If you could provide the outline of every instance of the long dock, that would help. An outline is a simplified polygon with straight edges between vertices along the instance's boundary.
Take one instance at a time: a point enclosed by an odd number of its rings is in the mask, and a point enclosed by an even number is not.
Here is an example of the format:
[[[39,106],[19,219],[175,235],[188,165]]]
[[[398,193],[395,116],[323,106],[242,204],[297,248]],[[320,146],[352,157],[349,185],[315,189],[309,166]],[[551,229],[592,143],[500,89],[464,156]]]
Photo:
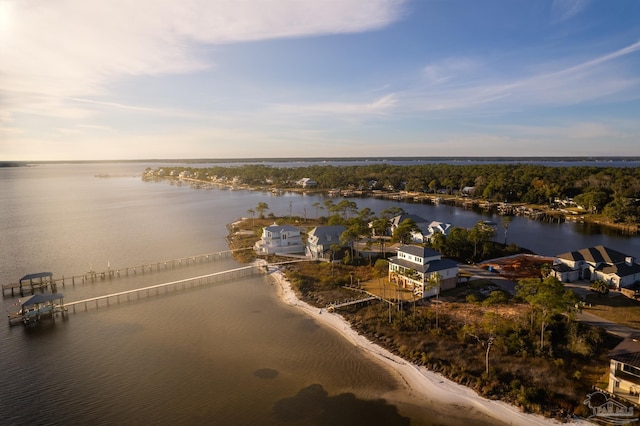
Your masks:
[[[259,274],[265,274],[267,270],[263,264],[252,265],[215,273],[145,287],[76,301],[68,302],[64,305],[68,312],[76,313],[78,309],[86,311],[90,308],[108,307],[113,303],[117,304],[130,301],[187,289],[201,287],[212,284],[226,282],[232,280],[249,277]]]
[[[248,249],[240,249],[238,250],[229,250],[163,261],[116,269],[109,268],[106,270],[98,272],[91,270],[84,274],[67,277],[63,276],[57,279],[51,278],[47,281],[43,282],[42,280],[35,282],[31,280],[28,282],[24,281],[2,285],[2,293],[3,297],[7,296],[9,292],[13,298],[18,293],[21,297],[30,294],[35,294],[36,289],[43,292],[50,286],[53,292],[57,291],[58,286],[64,287],[68,284],[74,285],[88,282],[125,277],[132,275],[142,274],[156,272],[220,260],[231,258],[234,252]]]

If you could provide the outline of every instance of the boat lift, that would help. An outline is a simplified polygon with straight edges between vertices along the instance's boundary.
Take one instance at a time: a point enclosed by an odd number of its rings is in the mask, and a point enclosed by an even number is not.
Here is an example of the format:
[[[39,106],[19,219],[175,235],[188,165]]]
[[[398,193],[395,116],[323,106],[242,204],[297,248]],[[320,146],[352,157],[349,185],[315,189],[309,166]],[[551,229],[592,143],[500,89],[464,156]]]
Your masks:
[[[53,294],[36,294],[26,298],[19,300],[20,309],[16,312],[8,315],[10,325],[15,325],[21,322],[25,325],[37,323],[42,319],[49,318],[53,320],[56,313],[61,313],[64,315],[66,311],[63,301],[63,295],[58,292]]]

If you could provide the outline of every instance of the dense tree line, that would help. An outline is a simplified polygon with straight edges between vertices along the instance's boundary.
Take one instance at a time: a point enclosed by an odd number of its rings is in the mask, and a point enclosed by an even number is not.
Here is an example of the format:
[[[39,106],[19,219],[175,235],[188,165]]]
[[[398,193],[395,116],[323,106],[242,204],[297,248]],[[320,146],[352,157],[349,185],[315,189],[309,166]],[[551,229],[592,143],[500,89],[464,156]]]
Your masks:
[[[640,213],[640,168],[592,167],[583,166],[569,167],[554,167],[538,165],[516,164],[455,165],[445,164],[427,164],[411,166],[380,164],[351,166],[315,165],[304,167],[276,167],[252,164],[233,167],[185,168],[173,168],[172,170],[191,172],[194,178],[204,180],[230,180],[256,186],[293,187],[298,180],[308,176],[316,181],[319,189],[341,189],[406,191],[432,193],[441,192],[452,194],[464,188],[473,188],[469,195],[491,201],[548,205],[558,199],[573,199],[592,213],[604,214],[614,222],[637,223]],[[153,172],[156,176],[161,173],[159,168]],[[162,173],[166,173],[168,169],[164,168]]]

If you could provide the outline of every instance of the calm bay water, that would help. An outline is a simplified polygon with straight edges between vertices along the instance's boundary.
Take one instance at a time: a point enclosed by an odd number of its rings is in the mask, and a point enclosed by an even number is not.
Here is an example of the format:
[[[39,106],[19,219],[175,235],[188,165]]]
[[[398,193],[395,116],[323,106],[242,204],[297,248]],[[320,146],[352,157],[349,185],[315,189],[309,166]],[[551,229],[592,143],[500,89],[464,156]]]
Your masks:
[[[377,400],[387,393],[403,387],[396,376],[370,360],[334,332],[324,328],[278,300],[273,284],[262,277],[171,294],[69,315],[68,319],[28,330],[1,322],[0,369],[0,418],[3,424],[182,424],[197,422],[208,424],[336,424],[356,424],[365,419],[388,419],[388,424],[429,424],[495,424],[487,418],[451,418],[425,400],[393,406]],[[0,283],[14,282],[27,273],[50,271],[56,276],[81,274],[90,269],[117,268],[224,250],[227,225],[263,200],[275,215],[287,215],[290,207],[295,215],[315,216],[314,202],[324,200],[318,196],[274,195],[244,191],[196,190],[160,182],[141,182],[140,175],[147,164],[74,164],[0,169]],[[509,229],[509,240],[540,253],[551,255],[600,243],[636,256],[640,255],[639,238],[589,233],[578,224],[544,224],[515,217]],[[231,260],[172,271],[61,288],[66,302],[237,267]],[[447,206],[402,205],[408,211],[461,226],[471,226],[480,219],[501,219]],[[396,203],[372,199],[355,199],[359,208],[370,207],[377,212]],[[13,310],[14,298],[3,298],[4,310]],[[111,178],[96,178],[96,174],[109,174]]]

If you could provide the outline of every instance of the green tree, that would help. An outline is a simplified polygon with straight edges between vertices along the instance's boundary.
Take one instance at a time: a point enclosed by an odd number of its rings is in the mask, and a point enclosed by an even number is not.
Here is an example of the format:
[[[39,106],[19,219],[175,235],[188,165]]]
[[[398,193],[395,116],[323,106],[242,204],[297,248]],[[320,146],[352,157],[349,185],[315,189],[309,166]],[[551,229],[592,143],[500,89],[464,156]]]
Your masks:
[[[334,207],[337,212],[339,212],[344,219],[348,220],[351,215],[357,213],[357,205],[354,201],[343,199],[336,205]]]
[[[247,212],[251,217],[252,219],[252,226],[254,226],[254,222],[255,216],[256,211],[253,209],[248,209]]]
[[[418,231],[419,228],[413,219],[406,219],[400,223],[398,227],[394,230],[391,241],[394,242],[399,242],[403,244],[408,244],[411,240],[411,236],[414,231]]]
[[[264,212],[267,210],[269,210],[269,207],[267,203],[263,202],[259,202],[255,208],[255,211],[257,211],[261,219],[264,219]]]
[[[433,179],[429,182],[428,186],[429,190],[433,192],[435,194],[438,188],[438,181],[437,179]]]
[[[495,235],[495,231],[492,227],[488,225],[483,221],[478,221],[474,226],[469,232],[468,235],[469,239],[473,242],[474,246],[473,256],[474,260],[477,259],[477,248],[478,244],[481,244],[490,240],[493,235]]]
[[[570,311],[574,307],[578,300],[575,294],[572,290],[565,290],[561,282],[554,276],[549,276],[543,280],[535,278],[528,278],[519,280],[516,286],[516,296],[530,304],[534,310],[538,312],[540,316],[540,350],[543,351],[545,343],[544,338],[545,331],[552,317],[559,313]]]
[[[381,211],[381,213],[380,214],[382,218],[390,219],[394,217],[402,214],[406,214],[406,212],[402,207],[396,206],[391,206]]]
[[[324,210],[324,206],[323,208],[320,202],[315,202],[311,205],[315,208],[316,214],[316,218],[317,220],[319,216],[318,214],[319,210]]]
[[[590,287],[591,289],[592,290],[601,294],[608,294],[609,290],[609,285],[603,280],[599,279],[591,283]]]
[[[427,277],[426,284],[425,292],[429,291],[432,289],[436,289],[436,329],[439,329],[439,296],[442,277],[438,272],[434,272]]]
[[[576,195],[574,198],[575,203],[583,207],[590,213],[597,213],[602,210],[607,203],[610,199],[609,194],[603,190],[595,190]]]
[[[384,251],[385,240],[387,235],[389,224],[388,219],[384,218],[378,218],[373,220],[372,224],[372,228],[376,235],[379,239],[380,247],[380,252],[384,255],[385,249]]]
[[[504,244],[506,247],[507,243],[508,229],[511,223],[512,219],[510,216],[503,216],[502,219],[502,224],[504,231]]]

